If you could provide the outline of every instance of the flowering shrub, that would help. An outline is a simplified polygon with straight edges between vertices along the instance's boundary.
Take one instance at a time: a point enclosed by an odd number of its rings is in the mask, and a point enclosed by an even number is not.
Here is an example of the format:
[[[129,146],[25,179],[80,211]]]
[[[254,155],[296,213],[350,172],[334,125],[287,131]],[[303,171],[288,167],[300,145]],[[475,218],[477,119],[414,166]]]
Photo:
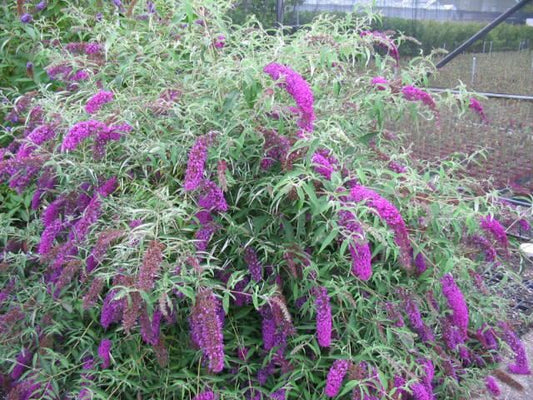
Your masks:
[[[414,86],[421,72],[415,65],[401,70],[402,82],[395,80],[397,53],[385,57],[378,72],[383,79],[372,83],[372,73],[360,71],[376,50],[367,33],[369,19],[320,20],[288,37],[281,31],[268,35],[257,25],[232,26],[222,17],[230,5],[223,2],[153,2],[115,2],[92,16],[82,9],[71,8],[86,42],[43,44],[41,51],[51,55],[51,66],[62,65],[61,79],[6,104],[0,172],[3,181],[32,204],[26,222],[2,211],[0,348],[2,352],[2,383],[11,398],[125,398],[144,397],[212,399],[325,398],[461,398],[485,371],[494,365],[505,342],[517,354],[509,372],[529,374],[528,361],[520,341],[486,290],[477,290],[470,278],[485,268],[502,268],[511,245],[491,212],[495,211],[485,197],[462,195],[453,171],[442,171],[440,180],[394,159],[400,154],[397,139],[383,126],[412,110],[413,117],[432,118],[445,102]],[[398,48],[388,36],[372,32],[389,50]],[[73,80],[73,72],[85,70],[85,79]],[[449,103],[467,104],[469,97]]]

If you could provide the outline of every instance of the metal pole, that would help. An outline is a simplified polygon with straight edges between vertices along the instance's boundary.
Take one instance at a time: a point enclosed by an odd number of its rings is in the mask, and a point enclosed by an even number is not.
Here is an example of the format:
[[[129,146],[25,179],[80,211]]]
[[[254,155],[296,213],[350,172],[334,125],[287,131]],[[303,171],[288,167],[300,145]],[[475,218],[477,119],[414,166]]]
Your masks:
[[[490,42],[489,55],[493,55],[492,54],[493,41]]]
[[[276,20],[278,27],[282,26],[283,24],[284,4],[284,0],[277,0],[276,7]]]
[[[471,80],[471,84],[474,85],[476,70],[476,59],[475,55],[472,59],[472,63]]]
[[[495,19],[479,31],[453,51],[451,52],[439,62],[436,66],[437,68],[441,68],[444,66],[467,48],[471,46],[474,42],[482,37],[502,22],[508,17],[532,1],[533,0],[522,0],[510,8]]]

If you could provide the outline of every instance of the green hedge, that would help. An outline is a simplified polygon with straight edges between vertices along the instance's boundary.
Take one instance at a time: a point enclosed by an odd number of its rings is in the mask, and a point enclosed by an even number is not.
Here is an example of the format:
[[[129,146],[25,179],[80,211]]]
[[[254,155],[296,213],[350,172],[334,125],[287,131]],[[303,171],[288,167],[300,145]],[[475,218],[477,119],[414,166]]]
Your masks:
[[[428,55],[434,48],[441,48],[445,45],[447,50],[454,48],[480,30],[486,24],[471,22],[443,22],[428,20],[419,21],[399,18],[383,18],[376,21],[373,28],[377,30],[393,30],[414,38],[421,42],[421,46],[411,41],[404,42],[400,47],[400,54],[409,56],[418,55],[421,49]],[[493,42],[493,51],[502,51],[517,50],[521,41],[528,40],[533,46],[533,27],[503,23],[490,32],[484,39],[477,41],[469,50],[477,53],[483,51],[483,41]],[[306,24],[319,14],[311,12],[302,12],[299,18],[301,24]],[[338,12],[329,14],[336,18],[342,17],[343,13]],[[487,42],[486,51],[490,49]]]

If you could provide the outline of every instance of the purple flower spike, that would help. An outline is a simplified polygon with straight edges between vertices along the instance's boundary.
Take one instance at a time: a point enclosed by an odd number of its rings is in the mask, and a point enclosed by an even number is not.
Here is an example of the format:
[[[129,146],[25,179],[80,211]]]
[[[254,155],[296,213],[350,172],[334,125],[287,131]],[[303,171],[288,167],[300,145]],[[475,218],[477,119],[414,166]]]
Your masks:
[[[45,0],[41,0],[35,7],[37,11],[43,11],[48,5],[46,1]]]
[[[279,85],[287,91],[293,98],[297,105],[297,109],[300,115],[297,125],[305,132],[312,132],[314,129],[313,123],[316,118],[314,111],[314,96],[308,83],[304,80],[302,76],[290,68],[286,66],[276,63],[271,63],[264,67],[263,71],[269,75],[274,80],[285,79]]]
[[[104,104],[111,102],[114,98],[113,92],[109,91],[105,91],[101,90],[89,99],[85,107],[85,111],[89,114],[94,114],[99,111]]]
[[[412,270],[412,266],[411,247],[406,225],[399,211],[394,205],[374,191],[360,185],[355,185],[351,190],[349,200],[356,202],[365,202],[367,206],[375,210],[378,214],[395,234],[394,240],[400,250],[400,260],[403,266],[408,270]]]
[[[531,371],[529,366],[529,362],[527,358],[527,354],[525,348],[523,344],[519,338],[511,329],[508,324],[500,321],[499,326],[502,331],[504,340],[511,348],[515,354],[515,363],[508,366],[508,368],[511,373],[525,375],[530,375]]]
[[[345,210],[339,211],[339,224],[344,227],[349,231],[352,242],[349,246],[349,250],[351,254],[352,262],[352,271],[353,275],[364,281],[368,280],[372,276],[371,253],[368,242],[362,240],[364,236],[363,231],[360,225],[356,220],[355,216],[350,212]]]
[[[184,187],[186,191],[192,191],[199,187],[204,180],[203,176],[208,153],[208,148],[213,142],[215,135],[214,131],[209,134],[199,137],[191,149],[189,155],[185,178]]]
[[[101,367],[104,369],[108,368],[110,364],[110,352],[112,345],[112,341],[108,339],[103,339],[100,344],[98,350],[98,356],[102,359],[102,363]]]
[[[489,375],[490,376],[487,376],[485,380],[485,384],[487,389],[491,394],[495,396],[499,396],[501,393],[499,386],[495,378],[494,377]]]
[[[209,361],[208,364],[209,370],[215,373],[221,372],[224,367],[224,351],[222,327],[222,322],[218,315],[218,311],[221,307],[220,301],[214,295],[210,289],[202,288],[198,290],[196,297],[196,302],[192,310],[190,318],[191,333],[194,341],[203,351]]]
[[[24,13],[20,18],[20,21],[23,23],[30,23],[33,19],[32,15],[28,13]]]
[[[472,110],[477,114],[478,114],[483,122],[488,123],[488,119],[485,114],[484,109],[482,105],[478,100],[474,98],[470,98],[469,108]]]
[[[254,281],[258,282],[262,280],[263,272],[263,267],[259,261],[255,250],[248,246],[245,250],[244,259],[247,265],[250,272],[251,276]]]
[[[325,391],[326,396],[331,397],[335,397],[339,392],[344,378],[351,364],[351,362],[347,360],[335,360],[327,375],[327,380],[326,384]]]
[[[215,400],[216,398],[214,392],[210,390],[206,390],[208,391],[204,391],[196,395],[193,399],[194,400]]]
[[[334,171],[338,169],[339,164],[336,158],[332,156],[330,151],[325,149],[320,149],[315,152],[312,158],[313,167],[315,171],[323,176],[326,180],[331,180],[331,176]]]
[[[483,230],[491,235],[493,239],[501,245],[506,251],[508,253],[509,242],[506,234],[505,229],[496,219],[490,216],[480,218],[480,226]]]
[[[332,325],[332,319],[330,301],[326,288],[322,287],[314,288],[315,297],[316,317],[317,337],[319,345],[322,347],[329,347],[331,343]]]
[[[405,306],[406,306],[406,312],[409,319],[411,325],[415,331],[419,334],[420,338],[423,342],[434,342],[434,337],[429,327],[426,326],[422,319],[418,306],[413,299],[407,298]]]
[[[468,308],[463,295],[461,291],[455,282],[451,274],[445,274],[441,280],[443,294],[446,298],[449,306],[453,313],[450,318],[453,323],[459,330],[464,338],[466,338],[469,321],[469,315]]]

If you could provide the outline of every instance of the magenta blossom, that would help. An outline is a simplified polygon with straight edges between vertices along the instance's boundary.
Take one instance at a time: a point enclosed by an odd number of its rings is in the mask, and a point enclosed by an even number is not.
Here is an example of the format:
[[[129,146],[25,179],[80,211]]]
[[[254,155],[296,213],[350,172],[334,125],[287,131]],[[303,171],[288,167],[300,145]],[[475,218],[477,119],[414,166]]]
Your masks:
[[[451,320],[454,326],[456,326],[460,331],[463,337],[466,338],[469,321],[469,315],[468,308],[463,295],[461,291],[455,282],[451,274],[445,274],[441,280],[443,293],[447,300],[449,306],[452,311]]]
[[[215,48],[220,49],[224,48],[226,39],[224,35],[219,35],[213,40],[213,44]]]
[[[527,354],[524,345],[518,336],[512,330],[509,325],[503,322],[500,322],[499,325],[503,335],[502,335],[504,340],[508,344],[515,354],[515,363],[508,366],[509,371],[514,374],[529,375],[531,374],[531,370],[529,366],[529,362],[527,358]]]
[[[105,104],[110,102],[113,100],[114,96],[113,92],[109,91],[105,91],[101,90],[90,98],[85,107],[85,111],[89,114],[94,114],[99,111],[101,107]]]
[[[329,347],[331,343],[332,325],[332,319],[330,301],[326,288],[322,287],[318,287],[314,289],[315,298],[316,314],[317,340],[321,347]]]
[[[325,149],[319,149],[313,154],[312,159],[313,166],[314,170],[328,180],[331,180],[331,174],[339,168],[339,164],[336,158],[332,156],[330,151]]]
[[[482,121],[487,123],[489,122],[484,112],[484,109],[481,103],[476,99],[472,97],[473,98],[470,98],[469,108],[479,115],[480,116]]]
[[[208,147],[213,143],[216,133],[214,132],[198,137],[189,153],[189,155],[185,177],[184,190],[189,191],[194,190],[200,186],[204,179],[203,177],[208,153]]]
[[[289,67],[276,63],[271,63],[264,67],[264,72],[268,74],[273,79],[277,81],[283,78],[283,81],[279,83],[293,98],[297,105],[297,112],[301,115],[297,123],[302,130],[300,134],[303,138],[305,132],[312,132],[314,129],[313,123],[315,119],[314,106],[314,99],[313,94],[309,85],[303,78],[302,76]]]
[[[505,229],[494,217],[490,216],[481,217],[480,222],[480,226],[483,230],[491,235],[493,239],[501,245],[506,251],[508,253],[509,242],[506,234]]]
[[[354,214],[345,210],[341,210],[339,213],[339,223],[342,227],[346,228],[349,233],[348,239],[351,241],[349,248],[352,260],[352,271],[353,275],[364,281],[368,280],[372,276],[371,253],[369,243],[364,238],[364,234],[360,224],[357,222]]]
[[[347,360],[335,360],[327,375],[327,380],[326,384],[325,391],[326,396],[331,397],[335,397],[339,392],[344,378],[348,370],[351,365],[351,362]]]
[[[402,264],[406,269],[411,270],[412,266],[411,247],[406,225],[399,211],[394,205],[374,191],[363,186],[359,185],[355,185],[351,190],[349,200],[356,202],[365,202],[367,206],[375,210],[377,213],[387,224],[393,231],[395,235],[394,239],[400,250],[400,260]]]
[[[485,380],[485,384],[487,389],[491,394],[495,396],[499,396],[501,393],[499,386],[495,378],[494,377],[489,375],[490,376],[487,376]]]
[[[371,83],[371,85],[375,86],[378,90],[386,90],[389,84],[390,84],[388,80],[386,78],[379,76],[372,78]]]

